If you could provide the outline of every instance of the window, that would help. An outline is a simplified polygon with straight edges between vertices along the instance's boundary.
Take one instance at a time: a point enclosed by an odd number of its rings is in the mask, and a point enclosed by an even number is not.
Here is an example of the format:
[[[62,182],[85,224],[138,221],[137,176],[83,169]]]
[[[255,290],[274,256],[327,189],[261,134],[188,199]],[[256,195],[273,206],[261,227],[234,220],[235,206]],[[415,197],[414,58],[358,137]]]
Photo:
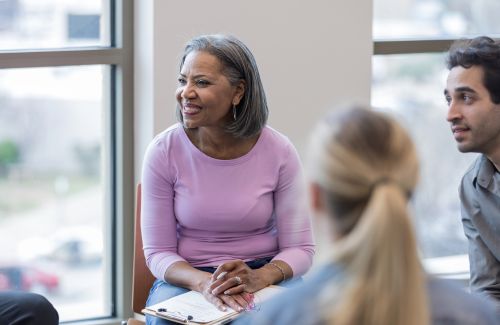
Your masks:
[[[130,275],[124,271],[124,253],[116,247],[123,247],[123,238],[132,238],[131,230],[125,235],[126,220],[133,220],[133,202],[132,165],[126,162],[132,161],[132,114],[130,93],[132,84],[131,43],[131,1],[93,0],[89,1],[21,0],[0,0],[0,245],[10,248],[0,251],[0,290],[21,290],[41,293],[51,301],[59,312],[61,322],[122,316],[125,298],[120,296]]]
[[[403,2],[394,0],[375,0],[373,30],[374,44],[372,98],[372,104],[379,109],[390,112],[405,124],[415,140],[421,161],[421,180],[413,201],[415,221],[420,248],[429,268],[433,272],[449,275],[468,274],[467,244],[460,220],[460,204],[458,196],[458,188],[460,180],[467,168],[477,155],[459,153],[446,120],[447,105],[444,100],[443,93],[448,72],[445,66],[445,53],[454,39],[461,37],[472,37],[476,35],[491,35],[500,34],[500,21],[493,15],[500,4],[497,0],[483,0],[479,1],[413,0]]]
[[[73,46],[111,46],[111,26],[110,13],[112,2],[108,0],[95,0],[87,1],[69,0],[65,1],[51,0],[38,1],[34,0],[1,0],[0,5],[0,50],[44,48],[57,48]]]

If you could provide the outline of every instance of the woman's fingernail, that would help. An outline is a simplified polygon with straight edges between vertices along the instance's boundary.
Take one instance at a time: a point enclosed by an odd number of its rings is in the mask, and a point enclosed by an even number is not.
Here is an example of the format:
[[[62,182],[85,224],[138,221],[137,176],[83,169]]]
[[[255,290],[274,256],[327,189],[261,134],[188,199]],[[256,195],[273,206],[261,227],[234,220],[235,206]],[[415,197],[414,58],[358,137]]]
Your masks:
[[[224,276],[228,273],[224,271],[225,272],[220,273],[216,278],[217,280],[221,280],[220,279],[224,278]]]

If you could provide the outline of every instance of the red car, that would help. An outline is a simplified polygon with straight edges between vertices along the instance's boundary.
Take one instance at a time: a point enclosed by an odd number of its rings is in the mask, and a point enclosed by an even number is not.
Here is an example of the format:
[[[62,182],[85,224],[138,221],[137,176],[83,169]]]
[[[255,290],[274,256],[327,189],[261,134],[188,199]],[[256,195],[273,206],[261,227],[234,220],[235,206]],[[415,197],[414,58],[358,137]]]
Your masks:
[[[33,291],[41,291],[52,293],[57,291],[59,287],[59,276],[45,272],[31,266],[17,265],[12,265],[10,266],[0,266],[0,290],[10,290]]]

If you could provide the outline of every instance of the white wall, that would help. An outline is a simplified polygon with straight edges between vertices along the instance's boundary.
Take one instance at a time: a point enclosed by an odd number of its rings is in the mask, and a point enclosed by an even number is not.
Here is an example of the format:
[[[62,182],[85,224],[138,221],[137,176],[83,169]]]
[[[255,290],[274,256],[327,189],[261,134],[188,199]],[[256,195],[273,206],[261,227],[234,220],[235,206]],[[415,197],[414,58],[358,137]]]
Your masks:
[[[231,34],[241,39],[252,51],[257,61],[267,96],[270,112],[269,124],[290,137],[302,154],[311,128],[327,110],[337,103],[354,100],[361,103],[370,103],[372,40],[371,36],[372,14],[372,1],[290,0],[265,0],[243,1],[226,0],[202,1],[135,0],[135,120],[136,182],[140,176],[140,169],[145,148],[154,135],[175,122],[175,101],[174,94],[178,72],[178,63],[185,43],[192,37],[199,34],[222,33]]]

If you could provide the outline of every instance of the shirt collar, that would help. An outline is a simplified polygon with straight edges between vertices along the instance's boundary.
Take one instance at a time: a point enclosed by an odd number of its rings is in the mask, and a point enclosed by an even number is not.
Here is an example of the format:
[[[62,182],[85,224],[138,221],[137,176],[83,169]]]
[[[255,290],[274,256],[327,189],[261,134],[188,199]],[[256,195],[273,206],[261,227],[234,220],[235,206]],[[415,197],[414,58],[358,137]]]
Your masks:
[[[494,166],[491,162],[485,155],[481,155],[476,164],[475,165],[474,170],[473,185],[476,186],[476,182],[484,188],[488,188],[492,181],[495,174],[496,170]]]

